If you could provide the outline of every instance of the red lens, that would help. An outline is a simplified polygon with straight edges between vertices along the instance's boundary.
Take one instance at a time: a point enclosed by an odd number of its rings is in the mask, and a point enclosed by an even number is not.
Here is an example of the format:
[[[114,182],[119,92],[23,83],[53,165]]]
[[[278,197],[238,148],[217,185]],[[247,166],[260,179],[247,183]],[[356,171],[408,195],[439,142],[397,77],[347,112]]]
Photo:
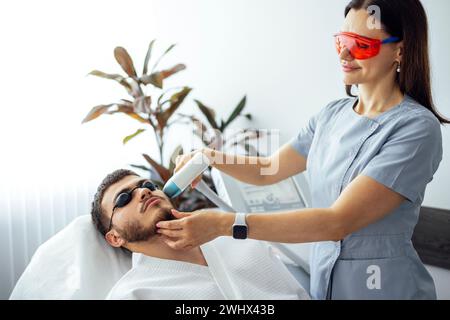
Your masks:
[[[353,58],[360,60],[368,59],[377,55],[380,51],[381,41],[376,39],[370,39],[351,33],[340,33],[335,36],[335,40],[336,48],[339,55],[344,47],[348,49]]]

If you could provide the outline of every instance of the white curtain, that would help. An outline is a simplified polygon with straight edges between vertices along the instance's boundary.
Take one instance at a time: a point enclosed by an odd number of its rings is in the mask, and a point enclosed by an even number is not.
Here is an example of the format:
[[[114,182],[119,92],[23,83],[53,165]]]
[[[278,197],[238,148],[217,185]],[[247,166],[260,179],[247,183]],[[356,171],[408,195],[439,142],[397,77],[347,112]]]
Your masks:
[[[60,230],[77,216],[89,213],[90,202],[95,191],[94,185],[87,180],[84,184],[71,185],[66,183],[62,188],[61,185],[38,184],[30,180],[26,186],[15,184],[8,186],[2,185],[0,203],[0,254],[2,262],[2,269],[0,273],[0,299],[7,299],[13,287],[27,265],[38,246]]]

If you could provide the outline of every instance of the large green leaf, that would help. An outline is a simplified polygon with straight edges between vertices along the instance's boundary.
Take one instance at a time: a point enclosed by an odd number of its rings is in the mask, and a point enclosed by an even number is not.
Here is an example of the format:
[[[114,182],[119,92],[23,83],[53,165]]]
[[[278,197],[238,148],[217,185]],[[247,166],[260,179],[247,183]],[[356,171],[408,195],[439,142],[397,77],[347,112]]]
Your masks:
[[[204,114],[208,121],[211,126],[215,129],[219,129],[219,128],[215,120],[215,112],[212,108],[208,107],[198,100],[194,99],[194,100],[203,114]]]
[[[152,74],[143,76],[139,79],[141,83],[145,84],[143,85],[151,84],[161,89],[163,88],[163,80],[178,72],[183,70],[187,67],[183,64],[178,64],[172,67],[172,68],[152,73]]]
[[[111,110],[107,112],[108,114],[123,113],[138,121],[142,123],[148,124],[149,123],[148,119],[146,119],[134,112],[134,108],[131,102],[130,103],[124,104],[117,104],[117,109],[115,110]]]
[[[229,124],[233,122],[240,114],[244,108],[246,103],[246,96],[244,96],[236,107],[231,114],[228,119],[223,126],[221,131],[223,132]]]
[[[113,80],[120,81],[126,78],[118,74],[110,74],[97,70],[93,70],[87,75],[92,75],[104,78]]]
[[[186,69],[186,66],[183,64],[176,64],[176,65],[168,69],[166,69],[159,72],[161,73],[163,79],[166,79],[172,75],[178,72]]]
[[[111,109],[106,113],[110,114],[121,113],[133,112],[133,107],[132,103],[124,102],[123,103],[119,103],[115,104],[115,106],[116,108]]]
[[[148,124],[149,122],[149,120],[143,118],[137,114],[133,112],[126,112],[125,114],[134,119],[142,123],[144,123]]]
[[[162,74],[158,72],[157,73],[153,73],[149,75],[145,75],[140,78],[139,81],[145,85],[151,84],[156,87],[162,90],[163,82]]]
[[[142,74],[143,76],[147,74],[148,68],[148,63],[151,57],[152,50],[155,40],[154,38],[150,43],[148,48],[144,62],[143,70]]]
[[[111,106],[115,105],[113,104],[109,104],[105,105],[99,105],[92,108],[91,110],[82,121],[82,123],[85,123],[94,119],[107,112]]]
[[[123,140],[123,144],[125,144],[135,137],[142,133],[143,132],[147,130],[145,129],[138,129],[136,132],[130,135],[126,136]]]
[[[137,75],[131,58],[127,51],[122,47],[116,47],[114,50],[114,55],[116,60],[120,65],[127,75],[131,77],[137,77]]]
[[[105,73],[101,71],[97,70],[93,70],[87,75],[91,75],[103,78],[117,81],[120,84],[125,87],[130,94],[132,93],[132,88],[130,84],[126,81],[126,78],[118,74],[111,74]]]
[[[158,120],[160,128],[164,128],[166,126],[167,122],[169,119],[174,113],[182,103],[186,97],[190,92],[193,89],[188,87],[184,87],[182,90],[176,93],[171,96],[169,101],[170,105],[170,107],[161,113],[160,112],[161,115]]]

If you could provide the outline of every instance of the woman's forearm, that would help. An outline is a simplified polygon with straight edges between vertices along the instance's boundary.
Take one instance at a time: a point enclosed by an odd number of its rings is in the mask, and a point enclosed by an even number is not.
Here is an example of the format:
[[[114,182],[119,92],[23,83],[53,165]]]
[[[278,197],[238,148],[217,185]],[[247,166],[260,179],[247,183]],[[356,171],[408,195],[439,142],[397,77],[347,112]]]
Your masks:
[[[211,165],[217,169],[245,183],[256,185],[263,185],[267,184],[265,175],[261,174],[261,171],[270,167],[270,157],[257,157],[237,155],[231,155],[211,149],[205,148],[203,151],[211,161]]]
[[[265,214],[248,214],[246,218],[246,222],[248,226],[248,238],[267,241],[287,243],[300,243],[320,241],[338,241],[344,237],[343,227],[338,215],[332,209],[328,208],[308,209],[310,208],[288,212]],[[235,215],[232,213],[224,213],[221,219],[221,236],[232,236],[232,227]]]
[[[228,155],[216,150],[206,148],[202,151],[211,159],[212,166],[236,179],[249,184],[258,185],[268,185],[276,183],[301,172],[306,169],[306,158],[293,149],[289,144],[284,144],[281,148],[271,155],[267,157],[259,157],[236,155]]]

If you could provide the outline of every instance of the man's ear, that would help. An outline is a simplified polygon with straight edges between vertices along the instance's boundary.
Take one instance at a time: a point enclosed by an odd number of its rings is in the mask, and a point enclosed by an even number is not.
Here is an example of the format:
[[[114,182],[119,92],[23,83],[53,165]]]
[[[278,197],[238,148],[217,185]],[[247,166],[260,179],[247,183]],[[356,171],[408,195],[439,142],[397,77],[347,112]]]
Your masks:
[[[105,239],[111,246],[116,247],[122,247],[126,242],[117,232],[116,230],[110,230],[109,232],[105,234]]]

